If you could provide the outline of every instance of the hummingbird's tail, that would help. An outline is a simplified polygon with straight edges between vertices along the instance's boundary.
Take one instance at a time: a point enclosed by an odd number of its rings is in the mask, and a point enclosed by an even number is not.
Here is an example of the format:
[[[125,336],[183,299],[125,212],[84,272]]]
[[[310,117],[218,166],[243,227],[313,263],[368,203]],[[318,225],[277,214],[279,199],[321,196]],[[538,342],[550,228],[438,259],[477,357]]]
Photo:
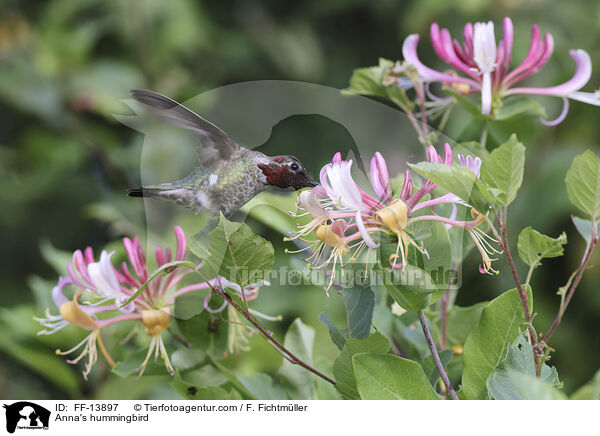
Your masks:
[[[137,187],[139,188],[132,188],[127,190],[127,195],[131,197],[144,197],[144,191],[142,187]]]
[[[171,183],[164,183],[166,184],[151,185],[128,189],[127,193],[129,197],[146,198],[153,198],[173,203],[187,207],[192,208],[196,214],[210,206],[206,197],[187,186],[183,186]]]

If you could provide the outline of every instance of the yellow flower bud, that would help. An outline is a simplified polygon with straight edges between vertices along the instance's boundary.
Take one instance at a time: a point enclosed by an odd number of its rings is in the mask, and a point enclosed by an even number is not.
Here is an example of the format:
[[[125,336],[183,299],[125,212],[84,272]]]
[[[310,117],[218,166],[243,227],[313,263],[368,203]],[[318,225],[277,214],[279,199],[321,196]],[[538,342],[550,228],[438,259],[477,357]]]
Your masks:
[[[73,300],[62,304],[59,309],[61,316],[67,321],[73,324],[88,330],[96,330],[98,327],[94,320],[86,313],[82,310],[78,304],[78,301],[84,291],[79,290],[74,294]]]
[[[316,236],[323,242],[327,245],[341,250],[341,254],[344,255],[349,251],[348,245],[342,241],[341,237],[332,230],[330,225],[323,224],[319,226],[316,230]]]
[[[443,86],[450,88],[462,95],[468,95],[471,87],[469,84],[461,82],[451,81],[453,82],[442,82]],[[459,75],[453,70],[448,70],[443,73],[457,77]]]
[[[454,354],[457,355],[463,354],[463,349],[465,348],[461,345],[455,345],[451,347],[451,348]]]
[[[401,200],[397,199],[385,207],[374,213],[374,216],[388,228],[397,234],[401,234],[407,225],[408,219],[408,209],[405,203]]]
[[[146,334],[150,336],[155,336],[159,334],[168,328],[170,322],[171,316],[169,307],[164,309],[146,310],[142,310],[142,320],[144,324],[145,328]]]

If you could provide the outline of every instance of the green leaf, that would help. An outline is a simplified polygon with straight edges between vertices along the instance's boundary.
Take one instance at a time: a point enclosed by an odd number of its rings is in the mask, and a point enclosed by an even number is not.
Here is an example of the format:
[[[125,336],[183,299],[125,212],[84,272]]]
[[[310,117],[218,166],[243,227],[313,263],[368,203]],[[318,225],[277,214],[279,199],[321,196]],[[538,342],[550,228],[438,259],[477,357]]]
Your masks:
[[[281,386],[275,383],[271,377],[263,373],[257,373],[250,376],[244,376],[240,375],[236,376],[246,389],[256,398],[262,400],[284,400],[289,399]]]
[[[430,353],[423,361],[421,365],[430,383],[435,386],[436,381],[440,378],[440,374],[439,370],[436,365]],[[453,355],[453,350],[449,349],[444,350],[439,350],[439,355],[442,365],[446,368],[451,359]]]
[[[315,377],[315,399],[322,400],[338,400],[342,398],[334,385],[320,377]],[[325,374],[333,374],[333,360],[328,357],[321,355],[317,355],[315,358],[315,363],[314,367],[322,373]]]
[[[489,122],[498,121],[511,121],[524,116],[528,116],[547,117],[544,108],[536,101],[532,99],[521,98],[512,100],[507,103],[503,104],[493,116],[482,114],[480,105],[476,103],[467,97],[457,92],[453,89],[444,87],[443,90],[454,97],[457,102],[470,114],[477,120],[481,120]]]
[[[429,237],[422,239],[423,248],[427,251],[428,255],[422,257],[422,269],[430,275],[437,288],[432,296],[431,303],[434,303],[440,299],[446,291],[451,272],[452,264],[452,248],[449,234],[444,224],[440,222],[423,222],[415,223],[414,228],[418,228],[417,223],[428,229],[430,233]]]
[[[483,211],[487,210],[487,203],[492,201],[493,197],[486,187],[477,177],[473,172],[462,166],[428,162],[421,162],[416,164],[409,164],[409,166],[422,176],[430,180],[442,188],[454,194],[472,206],[479,211]]]
[[[410,311],[416,311],[425,309],[431,302],[431,294],[437,290],[437,287],[429,274],[420,268],[407,264],[401,269],[381,271],[376,271],[376,279],[379,283],[384,285],[388,292],[397,303],[403,308]]]
[[[592,221],[596,221],[600,214],[600,159],[591,151],[589,150],[575,157],[565,179],[569,199],[573,204],[591,217]]]
[[[453,152],[456,157],[459,154],[467,155],[471,155],[473,158],[478,157],[484,161],[489,155],[489,151],[477,141],[468,141],[466,142],[462,142],[453,147]]]
[[[57,274],[62,275],[67,275],[67,265],[71,262],[73,254],[72,253],[60,250],[54,247],[50,241],[46,239],[40,240],[40,253],[44,259],[49,265],[53,267]]]
[[[178,372],[173,378],[171,384],[176,391],[184,398],[190,400],[240,400],[242,399],[239,393],[235,390],[227,391],[220,387],[201,387],[182,379],[180,374]]]
[[[499,388],[495,391],[496,399],[513,399],[536,400],[564,400],[568,398],[560,391],[544,381],[539,379],[534,375],[530,375],[514,370],[510,370],[505,373],[502,381],[511,387],[504,392]]]
[[[341,350],[343,348],[347,338],[347,332],[342,332],[335,324],[331,319],[328,314],[324,310],[319,316],[319,320],[328,328],[332,342]],[[346,335],[343,334],[346,333]]]
[[[588,244],[590,243],[592,236],[592,230],[593,228],[592,221],[583,219],[573,216],[571,216],[573,222],[575,226],[578,231]],[[600,235],[600,222],[596,223],[595,235]]]
[[[192,236],[188,240],[188,247],[193,254],[202,259],[206,258],[211,254],[208,250],[208,245],[202,237],[202,232]]]
[[[358,389],[360,396],[363,400],[433,400],[440,399],[439,395],[434,391],[425,374],[422,367],[416,362],[388,354],[361,353],[353,356],[352,361]]]
[[[341,293],[344,298],[344,304],[346,307],[346,319],[348,326],[345,336],[350,338],[363,339],[367,337],[371,331],[371,322],[373,318],[373,309],[375,306],[375,296],[370,288],[353,288],[351,289],[344,289]]]
[[[502,105],[496,114],[494,118],[497,121],[511,121],[524,116],[533,116],[546,118],[546,114],[544,108],[535,100],[528,98],[512,99],[507,103]]]
[[[352,362],[352,357],[356,354],[369,352],[376,353],[385,353],[389,351],[390,345],[389,340],[380,333],[376,333],[363,340],[359,340],[351,338],[347,340],[342,352],[335,362],[333,368],[333,372],[336,383],[336,389],[345,397],[351,399],[359,399],[359,394],[357,388]]]
[[[313,399],[313,384],[315,375],[305,369],[297,364],[293,364],[286,360],[284,360],[279,372],[282,378],[282,384],[291,399]],[[312,366],[314,339],[315,333],[313,328],[305,324],[298,318],[292,323],[285,336],[283,345],[308,364]]]
[[[0,336],[0,350],[10,356],[21,364],[60,388],[73,397],[79,395],[79,386],[81,382],[81,374],[77,374],[64,360],[64,359],[53,354],[51,350],[41,347],[39,343],[29,343],[25,341],[18,341],[6,335],[7,329],[3,329],[4,334]]]
[[[240,379],[233,371],[226,367],[217,360],[209,356],[210,363],[221,375],[226,377],[234,388],[241,394],[244,399],[256,400],[260,398],[254,395],[251,391],[247,389],[244,383],[242,383]],[[209,368],[208,366],[205,368]]]
[[[387,98],[386,88],[382,83],[386,71],[393,65],[392,61],[380,58],[379,65],[370,67],[355,69],[350,79],[350,86],[343,91],[346,93],[352,93]]]
[[[215,366],[213,360],[212,362],[192,371],[187,371],[183,373],[180,373],[182,378],[187,382],[192,384],[197,387],[215,387],[228,385],[230,380],[229,374],[226,374]]]
[[[506,357],[487,380],[487,387],[490,398],[498,400],[523,399],[536,399],[523,397],[527,393],[522,390],[520,386],[514,384],[515,380],[514,374],[515,372],[536,378],[536,370],[532,347],[529,343],[526,334],[521,334],[514,343],[509,346]],[[555,368],[543,363],[540,376],[541,381],[548,384],[548,386],[562,388],[562,384],[559,379],[558,374]]]
[[[430,352],[418,318],[417,312],[411,311],[394,317],[393,337],[407,358],[417,361],[423,361]]]
[[[203,259],[207,258],[210,254],[209,250],[210,240],[210,232],[214,230],[219,224],[219,220],[215,218],[210,218],[202,228],[202,230],[196,234],[188,238],[188,247],[192,253],[196,255],[198,258]]]
[[[242,207],[242,211],[247,212],[249,216],[259,221],[283,235],[287,235],[296,231],[299,219],[290,215],[289,211],[293,211],[297,209],[296,201],[297,197],[294,195],[280,195],[280,193],[264,191],[252,199]],[[310,220],[309,218],[305,218],[307,224]]]
[[[462,107],[477,120],[492,120],[489,116],[482,114],[480,106],[467,97],[451,88],[443,87],[442,90],[447,93],[451,95],[456,100],[458,104]]]
[[[140,368],[148,352],[148,348],[143,348],[128,354],[123,360],[116,362],[116,364],[111,370],[112,373],[124,378],[134,375],[138,375],[140,371]],[[162,359],[154,360],[152,357],[148,362],[143,374],[146,376],[149,375],[167,375],[168,373]]]
[[[218,314],[212,314],[207,311],[201,311],[203,308],[203,296],[190,294],[177,298],[174,314],[177,325],[182,335],[191,345],[204,351],[216,359],[220,358],[227,348],[228,334],[229,324],[227,320],[228,311],[226,310]],[[211,306],[218,307],[222,304],[223,298],[213,295],[211,298]],[[192,313],[201,312],[189,318],[178,316],[181,311],[180,306]]]
[[[414,106],[414,104],[407,95],[406,90],[395,85],[390,85],[385,88],[387,94],[387,98],[388,98],[398,106],[401,107],[405,107],[411,110]]]
[[[34,296],[34,300],[38,307],[52,307],[54,304],[52,297],[52,291],[56,284],[56,280],[48,280],[43,278],[36,275],[31,276],[27,277],[27,284],[31,290]]]
[[[272,244],[263,238],[254,234],[248,225],[229,221],[221,214],[219,223],[215,229],[210,232],[209,256],[203,258],[204,260],[203,272],[206,277],[214,277],[219,275],[243,287],[263,280],[271,269],[274,261],[274,252]]]
[[[579,388],[576,392],[571,395],[570,399],[577,400],[600,400],[600,369],[589,382],[583,386]]]
[[[502,205],[507,206],[516,198],[517,192],[522,183],[525,159],[525,147],[517,139],[516,135],[513,134],[509,140],[491,152],[489,157],[483,161],[481,172],[481,179],[493,189],[498,191],[496,196],[498,200]]]
[[[525,317],[519,294],[517,289],[511,289],[492,300],[483,310],[479,321],[465,342],[463,358],[464,364],[464,370],[462,378],[462,393],[466,399],[487,399],[487,390],[486,383],[488,378],[505,357],[509,346],[515,341],[524,325]],[[532,310],[531,288],[528,288],[529,309]]]
[[[346,317],[347,327],[341,330],[335,325],[326,312],[320,314],[319,319],[329,330],[331,338],[335,345],[341,350],[347,338],[364,339],[369,335],[371,328],[375,303],[374,292],[369,288],[352,288],[342,290],[340,293],[343,297],[346,310]]]
[[[185,348],[183,349],[179,349],[172,353],[171,357],[171,361],[173,365],[176,369],[183,370],[187,370],[198,366],[204,363],[207,357],[205,352],[203,350],[196,348]]]
[[[455,345],[464,345],[468,336],[477,324],[481,316],[483,309],[487,306],[488,302],[482,302],[468,307],[452,306],[447,315],[447,322],[446,341],[448,346],[451,347]]]
[[[564,252],[563,245],[567,244],[567,236],[564,232],[556,238],[549,237],[538,232],[531,227],[527,227],[520,232],[518,240],[518,251],[521,258],[528,266],[532,267],[540,264],[541,259],[546,258],[550,258],[562,256]]]

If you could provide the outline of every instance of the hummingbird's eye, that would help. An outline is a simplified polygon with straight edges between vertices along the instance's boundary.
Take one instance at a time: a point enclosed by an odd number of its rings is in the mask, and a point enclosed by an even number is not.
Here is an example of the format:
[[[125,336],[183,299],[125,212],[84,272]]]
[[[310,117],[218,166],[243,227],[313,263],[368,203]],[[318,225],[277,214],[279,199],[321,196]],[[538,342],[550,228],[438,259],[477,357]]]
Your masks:
[[[295,171],[299,170],[299,166],[297,162],[296,164],[295,162],[291,164],[290,167],[291,170]]]

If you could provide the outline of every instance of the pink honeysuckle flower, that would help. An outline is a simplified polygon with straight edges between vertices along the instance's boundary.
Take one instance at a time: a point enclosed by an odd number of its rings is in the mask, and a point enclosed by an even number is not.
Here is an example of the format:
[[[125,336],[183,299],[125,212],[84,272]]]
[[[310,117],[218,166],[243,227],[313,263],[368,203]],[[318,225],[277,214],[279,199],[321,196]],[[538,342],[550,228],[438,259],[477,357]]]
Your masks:
[[[55,316],[46,308],[46,318],[35,318],[45,329],[37,333],[46,335],[55,333],[70,324],[92,331],[84,340],[72,349],[58,354],[69,354],[83,347],[80,356],[67,362],[75,364],[87,355],[89,359],[83,373],[86,378],[97,359],[97,344],[109,363],[114,367],[114,362],[103,345],[100,335],[100,330],[115,323],[127,321],[138,321],[144,324],[146,333],[151,339],[148,355],[140,367],[140,375],[143,373],[152,353],[156,356],[161,355],[170,374],[174,374],[162,337],[162,332],[168,328],[171,317],[171,310],[177,297],[186,293],[208,288],[219,278],[178,288],[179,283],[191,270],[180,272],[179,268],[175,268],[165,276],[160,276],[149,282],[145,291],[126,306],[121,307],[137,290],[149,280],[150,274],[147,268],[146,257],[138,239],[123,238],[123,244],[129,262],[123,262],[118,270],[111,262],[112,253],[102,251],[99,261],[95,261],[92,249],[88,247],[84,251],[76,250],[71,261],[68,265],[68,276],[60,278],[57,285],[52,292],[52,298],[60,314]],[[170,249],[163,250],[160,246],[156,250],[156,266],[160,267],[172,261],[183,261],[186,250],[186,240],[184,232],[179,226],[174,226],[177,243],[174,259]],[[75,287],[75,296],[71,301],[64,295],[63,290],[68,287]],[[97,319],[99,313],[114,314],[114,316]]]
[[[53,334],[61,330],[71,323],[78,325],[81,327],[89,329],[89,325],[81,325],[87,323],[65,319],[63,313],[72,302],[63,293],[64,288],[73,284],[71,277],[61,277],[52,291],[52,296],[54,303],[60,314],[58,315],[52,315],[47,307],[45,311],[46,318],[33,318],[46,328],[38,332],[37,335],[48,335]],[[115,304],[101,305],[78,304],[80,311],[88,317],[96,321],[94,322],[102,328],[104,322],[95,320],[97,314],[114,310],[118,308]]]
[[[587,84],[591,76],[591,61],[589,56],[584,50],[571,50],[570,54],[576,62],[576,71],[571,79],[560,85],[546,88],[524,87],[515,87],[514,85],[539,71],[548,61],[553,51],[554,45],[552,36],[547,32],[542,41],[539,27],[534,25],[528,54],[521,64],[510,71],[513,43],[513,23],[508,17],[503,20],[503,39],[496,45],[493,23],[467,23],[464,28],[464,41],[462,45],[456,40],[452,39],[447,29],[440,29],[437,23],[431,25],[431,39],[433,47],[439,57],[455,70],[450,72],[440,72],[425,66],[420,60],[417,54],[418,34],[408,35],[403,44],[403,55],[406,62],[415,68],[425,83],[438,82],[455,88],[465,94],[480,93],[482,113],[487,115],[494,111],[494,102],[511,95],[533,94],[561,97],[565,101],[563,110],[557,119],[552,121],[541,120],[548,125],[555,125],[563,120],[568,110],[568,98],[600,106],[600,95],[596,93],[581,92],[580,89]]]
[[[455,219],[457,215],[457,209],[456,204],[460,204],[467,207],[471,207],[468,204],[453,193],[448,193],[433,200],[422,201],[417,204],[415,204],[412,210],[415,211],[423,208],[445,203],[451,203],[451,212],[449,218],[451,219]],[[481,160],[478,156],[474,158],[469,155],[465,156],[459,154],[458,157],[460,165],[461,166],[466,168],[473,172],[478,179],[480,176]],[[445,228],[449,229],[453,226],[447,223]],[[436,153],[434,148],[430,146],[430,150],[433,149],[433,153]],[[441,158],[438,157],[437,162],[440,163]],[[434,163],[437,160],[433,160]],[[446,157],[448,154],[447,150]]]
[[[485,217],[472,209],[473,221],[456,221],[456,205],[470,206],[462,199],[452,193],[428,200],[423,200],[437,185],[426,179],[420,189],[413,193],[413,184],[409,169],[405,172],[404,183],[396,199],[394,198],[385,162],[380,153],[376,153],[371,162],[371,186],[381,200],[363,201],[359,211],[362,223],[362,230],[354,213],[347,213],[343,202],[335,200],[338,193],[332,185],[325,188],[328,197],[321,199],[320,195],[314,194],[310,199],[310,205],[305,201],[298,204],[302,208],[305,202],[309,207],[304,210],[317,212],[318,216],[325,217],[318,226],[313,226],[310,231],[314,231],[318,239],[299,251],[312,250],[312,255],[306,261],[320,260],[319,268],[333,262],[332,280],[335,273],[335,267],[338,263],[343,269],[344,258],[351,252],[349,262],[355,261],[365,248],[373,248],[363,236],[374,234],[382,232],[396,234],[398,241],[396,253],[390,257],[390,265],[394,268],[402,267],[406,264],[408,247],[413,246],[426,255],[426,251],[409,236],[408,229],[412,223],[426,220],[443,222],[448,228],[458,227],[468,231],[482,256],[483,266],[479,271],[486,272],[492,271],[490,254],[499,252],[493,246],[496,241],[478,228],[485,221]],[[445,165],[453,165],[453,154],[450,145],[445,143],[443,158],[431,145],[427,150],[428,161]],[[422,215],[412,218],[413,212],[442,204],[451,204],[452,211],[449,217],[434,215]],[[479,177],[481,159],[459,155],[458,162]],[[344,193],[354,185],[363,195],[368,195],[358,187],[349,173],[344,173]],[[309,233],[306,228],[297,233],[296,237],[305,236]],[[322,255],[328,247],[331,251],[328,256]]]
[[[361,235],[365,243],[371,248],[376,248],[378,245],[370,236],[366,229],[362,218],[364,211],[374,206],[381,204],[379,201],[365,192],[354,182],[351,172],[352,160],[346,161],[341,161],[341,154],[337,153],[334,157],[332,163],[324,166],[320,173],[320,180],[321,184],[332,203],[335,204],[338,210],[354,214],[356,224]]]
[[[65,287],[72,285],[71,277],[61,277],[52,292],[53,301],[59,311],[59,315],[52,315],[47,307],[45,312],[46,318],[33,318],[47,329],[39,331],[37,335],[49,335],[58,332],[71,323],[91,332],[83,340],[74,347],[66,351],[56,350],[56,354],[67,355],[81,349],[79,356],[66,362],[74,365],[88,355],[88,360],[84,367],[83,376],[86,379],[97,360],[97,344],[110,365],[114,367],[114,362],[103,343],[100,334],[100,329],[105,325],[106,321],[96,320],[96,314],[113,310],[117,307],[113,305],[95,306],[85,306],[78,303],[83,292],[80,288],[76,293],[72,301],[68,300],[62,292]]]
[[[465,167],[471,171],[479,178],[480,176],[481,163],[482,163],[481,159],[478,157],[473,158],[472,156],[468,155],[467,156],[463,155],[458,155],[459,161],[461,166]]]
[[[110,258],[114,255],[114,251],[109,253],[104,250],[101,253],[100,260],[95,263],[92,249],[89,247],[83,251],[77,249],[73,254],[72,261],[67,265],[70,281],[80,289],[88,292],[97,300],[94,304],[98,304],[113,300],[118,307],[128,299],[131,294],[126,290],[121,288],[119,279],[117,277],[118,273],[112,265]],[[130,306],[121,310],[125,311],[130,311],[134,308]]]
[[[391,202],[393,198],[389,175],[386,163],[382,156],[379,152],[376,152],[372,159],[370,168],[371,172],[371,182],[375,192],[383,202]]]
[[[302,241],[300,250],[291,251],[286,249],[287,253],[296,253],[310,251],[311,255],[306,260],[315,268],[320,268],[332,262],[334,266],[342,263],[342,258],[349,252],[353,253],[351,258],[357,258],[365,248],[376,248],[379,244],[372,239],[362,219],[372,208],[382,207],[382,203],[359,187],[353,179],[351,172],[352,160],[342,160],[339,152],[334,155],[331,163],[324,166],[320,173],[321,184],[310,190],[300,193],[298,199],[298,208],[306,212],[299,214],[290,213],[295,216],[311,215],[312,219],[308,224],[299,227],[298,231],[283,240],[289,241],[298,239]],[[387,169],[383,160],[375,160],[371,172],[377,179],[374,190],[385,197],[391,191]],[[318,240],[308,240],[304,238],[314,232]],[[335,275],[335,269],[330,277],[328,288],[332,285]],[[352,230],[350,235],[344,235],[347,229]],[[349,226],[346,220],[353,221]]]

